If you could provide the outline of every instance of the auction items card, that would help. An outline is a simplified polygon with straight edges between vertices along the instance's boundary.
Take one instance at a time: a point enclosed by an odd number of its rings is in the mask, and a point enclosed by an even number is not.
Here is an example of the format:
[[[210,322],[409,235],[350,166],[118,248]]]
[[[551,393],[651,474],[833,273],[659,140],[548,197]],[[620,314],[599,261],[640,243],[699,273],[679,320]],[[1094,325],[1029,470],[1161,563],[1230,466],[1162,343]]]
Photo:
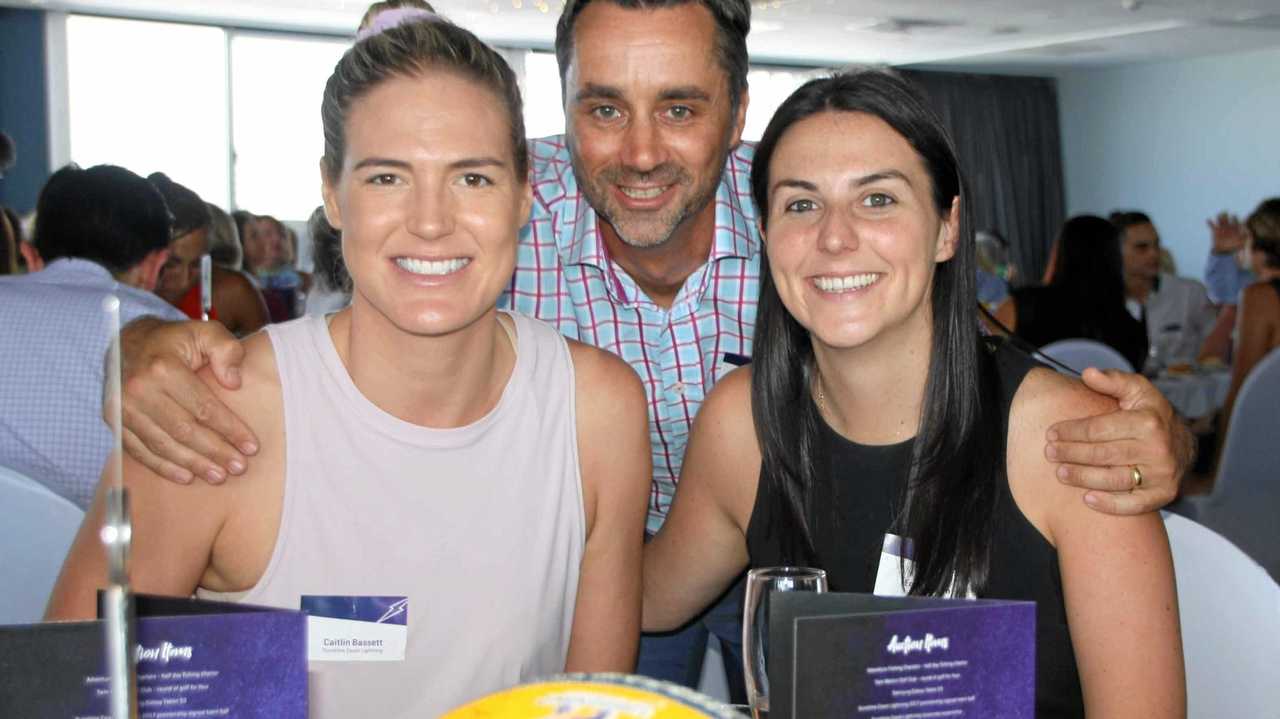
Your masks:
[[[211,717],[306,719],[307,713],[306,617],[302,613],[187,600],[139,599],[136,650],[139,718],[193,719]],[[106,719],[109,713],[101,621],[0,627],[0,716],[40,719]],[[151,610],[181,615],[177,616],[144,616]]]
[[[1033,717],[1035,693],[1035,606],[1033,602],[887,597],[857,594],[795,592],[774,594],[770,610],[769,674],[771,719],[881,718],[896,717]]]

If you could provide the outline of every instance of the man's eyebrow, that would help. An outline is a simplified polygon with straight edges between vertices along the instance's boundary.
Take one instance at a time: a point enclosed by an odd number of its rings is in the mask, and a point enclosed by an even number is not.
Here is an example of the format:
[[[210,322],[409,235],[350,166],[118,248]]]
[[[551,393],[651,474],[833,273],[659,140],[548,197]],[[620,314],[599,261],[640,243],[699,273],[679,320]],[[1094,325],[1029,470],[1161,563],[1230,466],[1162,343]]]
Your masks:
[[[352,167],[353,171],[369,167],[389,167],[397,169],[407,170],[411,169],[411,165],[406,161],[380,157],[375,156],[362,159]]]
[[[712,96],[700,87],[689,85],[691,86],[681,86],[663,90],[659,95],[659,99],[664,101],[677,100],[685,100],[710,101]]]
[[[452,169],[472,169],[490,167],[504,167],[508,164],[499,158],[491,156],[476,156],[478,157],[464,158],[450,163],[449,167]]]
[[[596,99],[621,100],[623,96],[622,91],[618,88],[611,86],[597,84],[588,82],[577,92],[574,98],[575,102],[580,102],[584,100]]]

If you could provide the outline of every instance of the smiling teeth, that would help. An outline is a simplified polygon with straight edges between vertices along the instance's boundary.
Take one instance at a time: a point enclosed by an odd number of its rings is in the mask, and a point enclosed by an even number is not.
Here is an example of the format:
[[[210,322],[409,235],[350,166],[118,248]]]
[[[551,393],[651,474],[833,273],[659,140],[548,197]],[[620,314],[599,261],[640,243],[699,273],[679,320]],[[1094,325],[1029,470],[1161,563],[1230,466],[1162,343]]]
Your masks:
[[[821,277],[815,278],[814,283],[819,290],[826,292],[840,292],[865,288],[877,281],[879,275],[875,273],[865,273],[841,277]]]
[[[646,188],[620,187],[621,192],[630,198],[642,200],[649,199],[654,199],[660,195],[665,191],[666,187]]]
[[[450,274],[458,271],[469,264],[470,260],[465,258],[437,261],[429,261],[410,258],[396,258],[395,263],[402,269],[414,274],[421,275],[438,276]]]

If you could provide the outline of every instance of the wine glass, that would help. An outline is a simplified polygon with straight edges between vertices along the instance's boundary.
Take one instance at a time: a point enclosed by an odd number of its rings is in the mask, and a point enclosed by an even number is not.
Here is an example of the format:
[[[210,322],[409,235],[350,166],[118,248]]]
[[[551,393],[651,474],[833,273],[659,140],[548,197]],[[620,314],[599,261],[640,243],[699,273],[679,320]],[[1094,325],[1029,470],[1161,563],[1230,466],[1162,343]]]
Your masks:
[[[796,591],[825,592],[827,588],[826,571],[817,568],[784,566],[753,569],[748,574],[745,592],[743,626],[743,647],[744,677],[748,699],[754,719],[767,719],[769,708],[769,690],[767,670],[770,596],[775,592]]]

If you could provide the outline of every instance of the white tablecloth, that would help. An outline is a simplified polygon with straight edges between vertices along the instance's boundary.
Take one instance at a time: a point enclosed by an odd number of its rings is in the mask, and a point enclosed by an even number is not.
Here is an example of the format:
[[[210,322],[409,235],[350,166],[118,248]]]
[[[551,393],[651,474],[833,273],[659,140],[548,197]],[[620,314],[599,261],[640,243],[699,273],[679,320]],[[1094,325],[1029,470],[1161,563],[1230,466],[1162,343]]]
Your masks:
[[[1198,419],[1211,414],[1223,406],[1230,386],[1230,372],[1225,370],[1212,372],[1181,375],[1163,375],[1154,379],[1154,384],[1181,416],[1190,419]]]

